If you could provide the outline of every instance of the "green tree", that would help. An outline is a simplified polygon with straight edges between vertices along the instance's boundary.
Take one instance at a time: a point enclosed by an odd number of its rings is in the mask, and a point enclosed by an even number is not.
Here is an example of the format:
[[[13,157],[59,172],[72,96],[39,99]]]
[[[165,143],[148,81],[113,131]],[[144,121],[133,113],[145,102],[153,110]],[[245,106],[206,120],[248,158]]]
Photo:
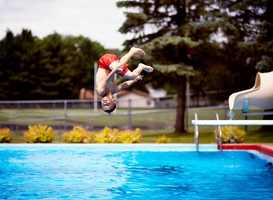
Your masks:
[[[14,66],[13,51],[13,49],[12,44],[14,40],[14,36],[12,32],[11,31],[7,31],[6,36],[3,40],[0,41],[0,86],[0,99],[7,99],[9,95],[9,89],[10,91],[9,84],[9,79],[12,74],[12,70]]]
[[[151,78],[145,79],[153,82],[154,85],[161,86],[167,82],[171,87],[176,88],[178,95],[178,102],[175,132],[184,132],[185,90],[186,79],[190,80],[192,88],[196,88],[197,92],[211,89],[220,91],[222,90],[248,87],[254,83],[250,78],[254,78],[257,70],[255,69],[257,58],[254,53],[257,49],[253,41],[259,33],[259,27],[256,26],[261,22],[266,0],[260,1],[242,0],[221,0],[219,1],[207,0],[200,1],[196,0],[189,1],[185,0],[157,0],[149,1],[139,0],[137,1],[121,1],[117,2],[117,6],[121,8],[127,8],[131,12],[125,12],[126,19],[119,31],[125,34],[130,32],[134,34],[133,38],[124,42],[124,47],[129,48],[135,45],[143,45],[151,55],[150,60],[156,71]],[[222,100],[226,100],[228,96],[219,96]],[[218,41],[220,35],[223,41]]]
[[[41,42],[45,50],[49,56],[47,64],[44,66],[45,70],[42,75],[43,79],[40,85],[42,91],[49,93],[51,98],[58,99],[60,98],[65,99],[73,99],[78,98],[80,89],[84,87],[88,89],[94,89],[94,62],[96,62],[100,56],[106,52],[105,48],[101,46],[98,42],[94,42],[89,39],[82,36],[75,37],[71,36],[64,36],[54,33],[44,38]]]
[[[56,33],[44,38],[44,40],[46,51],[50,53],[50,62],[46,66],[48,72],[46,78],[51,80],[49,85],[47,84],[47,80],[44,81],[44,85],[47,91],[56,91],[57,95],[55,98],[61,98],[65,99],[78,98],[80,89],[84,87],[88,89],[94,89],[94,62],[97,62],[100,56],[106,52],[106,49],[97,42],[94,42],[89,39],[82,36],[75,37],[71,36],[62,36]]]
[[[273,0],[266,0],[264,4],[263,8],[265,11],[262,16],[262,22],[259,27],[261,31],[257,38],[256,43],[260,53],[258,54],[259,56],[259,60],[257,64],[258,68],[259,71],[264,72],[268,72],[273,70],[273,19],[272,15],[273,11]]]
[[[40,80],[40,84],[36,87],[43,99],[52,99],[65,98],[63,99],[69,98],[69,94],[67,85],[71,79],[67,75],[66,70],[69,70],[70,66],[71,65],[67,66],[66,59],[70,56],[70,52],[67,51],[64,47],[63,37],[57,33],[49,35],[44,38],[39,42],[43,49],[45,53],[45,61],[44,65],[40,71],[35,74]]]
[[[226,44],[225,51],[227,56],[223,57],[223,61],[227,63],[230,74],[228,78],[230,84],[228,88],[237,90],[247,89],[253,86],[253,85],[257,71],[261,71],[257,67],[257,63],[260,59],[261,56],[259,52],[260,45],[255,41],[260,37],[261,31],[261,24],[263,24],[265,11],[267,6],[267,0],[254,1],[250,0],[240,1],[241,0],[229,1],[221,0],[223,1],[219,1],[219,5],[222,9],[222,15],[224,20],[229,23],[221,25],[221,29],[228,40],[228,43]],[[224,27],[231,27],[228,29]]]
[[[42,39],[32,36],[31,31],[23,30],[20,35],[14,36],[11,31],[7,31],[6,37],[0,41],[0,95],[1,99],[19,100],[38,99],[73,99],[78,98],[80,89],[84,87],[90,89],[94,89],[94,64],[102,54],[106,53],[106,49],[97,42],[94,42],[89,39],[82,36],[75,37],[71,36],[63,36],[56,33],[49,35]]]
[[[213,61],[212,59],[206,59],[200,62],[197,55],[202,52],[205,47],[212,46],[209,42],[212,34],[217,32],[220,23],[215,19],[214,12],[219,12],[219,9],[213,7],[214,1],[196,1],[176,0],[174,1],[164,0],[144,1],[140,0],[138,1],[120,1],[116,3],[118,7],[132,8],[135,12],[126,12],[126,20],[119,30],[122,34],[130,32],[136,34],[133,39],[125,41],[124,45],[128,48],[134,45],[142,45],[148,53],[149,52],[150,57],[144,59],[150,60],[156,70],[152,75],[152,81],[155,86],[161,86],[167,84],[176,89],[178,95],[177,102],[177,113],[175,127],[175,132],[180,133],[186,132],[184,127],[185,109],[185,94],[186,82],[189,77],[199,74],[203,66]],[[215,44],[213,48],[221,49]],[[212,55],[210,51],[206,55]]]
[[[1,95],[0,93],[2,99],[30,99],[38,81],[36,76],[36,70],[40,67],[36,67],[41,63],[39,63],[41,51],[36,45],[37,38],[32,36],[31,31],[25,30],[23,29],[21,35],[14,36],[11,31],[7,31],[6,36],[0,43],[0,58],[1,62],[0,67],[0,85]]]

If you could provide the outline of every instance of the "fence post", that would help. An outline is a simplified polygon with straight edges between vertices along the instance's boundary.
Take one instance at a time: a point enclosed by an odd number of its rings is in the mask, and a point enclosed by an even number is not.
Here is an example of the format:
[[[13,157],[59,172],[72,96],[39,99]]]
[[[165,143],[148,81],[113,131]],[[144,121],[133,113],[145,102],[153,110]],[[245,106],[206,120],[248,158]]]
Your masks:
[[[128,124],[127,125],[128,129],[131,129],[132,127],[131,110],[131,101],[133,100],[129,99],[128,100]]]
[[[166,128],[170,127],[169,126],[168,120],[169,116],[169,113],[167,109],[166,112],[166,116],[165,114],[166,120]]]
[[[96,74],[98,66],[98,63],[96,62],[94,62],[94,112],[97,112],[97,98],[98,100],[96,89]]]
[[[67,100],[64,100],[64,129],[66,132],[67,128]]]

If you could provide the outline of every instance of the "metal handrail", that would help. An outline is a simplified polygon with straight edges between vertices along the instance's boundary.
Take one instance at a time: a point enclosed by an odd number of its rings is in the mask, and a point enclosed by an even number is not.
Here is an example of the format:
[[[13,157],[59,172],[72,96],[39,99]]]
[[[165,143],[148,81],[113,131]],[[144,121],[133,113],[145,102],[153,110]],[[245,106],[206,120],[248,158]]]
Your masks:
[[[216,137],[216,143],[219,144],[219,148],[221,152],[222,150],[222,130],[220,125],[216,126],[215,125]],[[217,112],[216,115],[216,120],[219,120],[219,116]],[[218,137],[218,133],[217,128],[219,131],[219,135]]]
[[[198,125],[195,125],[194,128],[194,135],[196,147],[196,151],[199,151],[199,138]],[[195,120],[198,120],[197,113],[195,113]]]
[[[216,142],[217,146],[219,141],[220,152],[221,150],[222,152],[222,133],[221,126],[219,125],[215,125],[215,134]],[[199,151],[199,136],[198,125],[195,124],[194,127],[194,136],[196,148],[196,151]],[[219,120],[219,116],[217,112],[216,115],[216,120]],[[196,112],[195,115],[195,120],[198,120],[198,117]],[[218,133],[217,128],[219,131],[219,135],[218,137]]]

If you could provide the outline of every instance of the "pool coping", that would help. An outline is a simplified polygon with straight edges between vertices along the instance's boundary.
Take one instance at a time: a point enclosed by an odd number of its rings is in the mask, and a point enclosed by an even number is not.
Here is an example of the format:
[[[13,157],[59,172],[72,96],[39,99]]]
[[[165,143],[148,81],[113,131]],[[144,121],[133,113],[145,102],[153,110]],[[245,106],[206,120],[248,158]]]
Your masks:
[[[75,146],[73,147],[82,146],[104,147],[116,146],[131,147],[128,149],[136,149],[141,146],[144,147],[148,147],[150,150],[156,146],[159,146],[166,148],[165,150],[172,150],[184,148],[188,146],[195,147],[195,145],[190,143],[179,143],[157,144],[151,143],[129,144],[72,144],[50,143],[43,144],[39,143],[37,144],[17,143],[2,143],[1,142],[0,147],[1,148],[9,146],[13,147],[20,146],[26,146],[24,147],[31,146],[43,146],[47,147],[56,145],[61,147],[68,146]],[[222,150],[255,150],[265,155],[269,156],[273,158],[273,145],[272,143],[268,143],[260,144],[256,143],[258,144],[222,144]],[[203,147],[210,146],[214,146],[215,150],[219,150],[220,149],[219,145],[213,144],[201,144],[199,145]],[[207,150],[209,149],[204,149]]]
[[[270,149],[270,147],[266,147],[265,144],[222,144],[222,150],[255,150],[259,152],[268,156],[273,157],[273,152],[272,145]],[[218,144],[218,147],[216,148],[220,149]]]

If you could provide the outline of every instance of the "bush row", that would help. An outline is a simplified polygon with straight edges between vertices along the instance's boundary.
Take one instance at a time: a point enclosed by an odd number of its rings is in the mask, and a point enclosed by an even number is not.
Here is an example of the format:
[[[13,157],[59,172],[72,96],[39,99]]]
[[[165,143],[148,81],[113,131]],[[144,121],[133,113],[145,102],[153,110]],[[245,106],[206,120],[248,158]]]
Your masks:
[[[62,133],[63,141],[67,143],[140,143],[142,138],[141,131],[138,127],[135,131],[127,130],[123,130],[113,129],[106,127],[101,131],[99,133],[90,131],[80,126],[74,126],[72,130],[67,132]],[[24,139],[26,143],[51,143],[58,133],[52,129],[52,127],[45,125],[29,125],[28,131],[24,131]],[[236,126],[225,126],[221,128],[222,130],[222,139],[223,143],[243,143],[246,133],[244,130],[240,129]],[[6,128],[0,128],[0,143],[10,143],[12,140],[10,129]],[[171,139],[163,135],[157,139],[156,143],[169,143]]]
[[[74,126],[72,130],[67,132],[62,132],[63,141],[67,143],[140,143],[142,138],[141,131],[138,127],[135,131],[127,130],[123,130],[121,131],[117,129],[112,129],[106,126],[102,131],[98,132],[93,132],[86,129],[80,126]],[[57,132],[53,130],[51,126],[43,125],[28,125],[28,131],[23,131],[24,137],[24,141],[27,143],[51,143],[57,135]],[[6,128],[2,128],[0,131],[0,143],[10,143],[12,140],[10,129]],[[171,140],[164,135],[157,139],[156,143],[167,143]]]
[[[63,133],[63,138],[64,142],[71,143],[139,143],[141,142],[142,134],[141,136],[141,131],[138,127],[135,131],[128,130],[120,131],[117,129],[110,129],[109,127],[105,127],[102,131],[98,133],[89,131],[80,126],[74,126],[74,127],[71,131]]]

